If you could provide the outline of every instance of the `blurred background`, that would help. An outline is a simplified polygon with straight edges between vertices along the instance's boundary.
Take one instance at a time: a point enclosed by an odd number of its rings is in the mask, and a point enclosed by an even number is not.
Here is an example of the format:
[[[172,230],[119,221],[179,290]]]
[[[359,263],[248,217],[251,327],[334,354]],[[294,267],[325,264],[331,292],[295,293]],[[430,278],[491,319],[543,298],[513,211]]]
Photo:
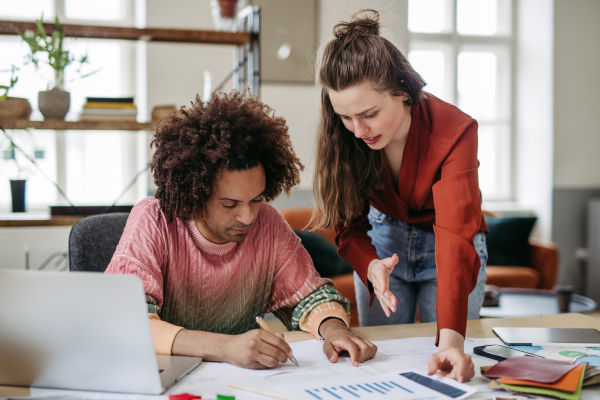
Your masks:
[[[505,216],[538,217],[531,237],[556,243],[561,256],[558,280],[584,294],[589,274],[590,249],[600,247],[600,243],[588,243],[591,220],[589,200],[600,197],[600,129],[598,125],[600,44],[600,3],[596,0],[246,0],[238,2],[238,10],[249,4],[260,6],[261,99],[287,120],[295,150],[306,166],[301,183],[290,198],[280,197],[273,204],[280,209],[312,206],[311,185],[320,89],[314,78],[313,63],[318,48],[332,38],[332,26],[363,8],[375,8],[382,13],[383,35],[397,45],[428,84],[425,90],[461,108],[479,122],[479,178],[485,209]],[[99,70],[87,78],[64,82],[72,100],[66,120],[78,120],[88,97],[134,97],[138,122],[150,121],[153,108],[166,105],[181,106],[223,83],[222,90],[231,91],[234,80],[227,78],[234,67],[234,48],[220,45],[76,38],[64,39],[74,57],[88,55],[90,71]],[[44,151],[37,163],[48,177],[31,168],[27,173],[27,213],[48,213],[48,206],[67,204],[50,180],[55,181],[76,205],[111,205],[150,159],[151,130],[68,130],[31,129],[31,146]],[[149,28],[212,30],[218,28],[209,0],[19,0],[0,0],[0,21],[34,21],[42,16],[47,23],[58,17],[63,24]],[[31,227],[0,227],[0,255],[6,268],[25,268],[24,247],[31,267],[36,269],[51,253],[65,251],[70,227]],[[23,64],[30,49],[19,35],[0,35],[0,72],[19,64],[18,80],[8,95],[29,99],[32,120],[42,120],[38,107],[38,92],[46,90],[53,71]],[[0,160],[0,214],[7,219],[12,218],[9,180],[20,171],[6,156]],[[143,174],[122,196],[117,204],[133,205],[156,190],[149,172]],[[10,72],[0,73],[0,84],[10,79]],[[66,67],[65,76],[73,75],[75,65]]]

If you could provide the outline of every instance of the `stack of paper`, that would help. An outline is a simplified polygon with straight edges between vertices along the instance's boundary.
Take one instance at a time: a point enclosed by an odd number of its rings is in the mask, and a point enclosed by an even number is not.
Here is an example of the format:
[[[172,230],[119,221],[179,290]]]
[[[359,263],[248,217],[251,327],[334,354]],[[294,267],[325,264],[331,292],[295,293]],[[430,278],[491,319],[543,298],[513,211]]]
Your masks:
[[[494,386],[499,387],[512,392],[548,396],[569,400],[578,400],[585,380],[589,385],[597,383],[600,378],[600,370],[585,363],[571,364],[560,361],[525,356],[510,358],[489,368],[483,375],[489,378],[499,378]]]

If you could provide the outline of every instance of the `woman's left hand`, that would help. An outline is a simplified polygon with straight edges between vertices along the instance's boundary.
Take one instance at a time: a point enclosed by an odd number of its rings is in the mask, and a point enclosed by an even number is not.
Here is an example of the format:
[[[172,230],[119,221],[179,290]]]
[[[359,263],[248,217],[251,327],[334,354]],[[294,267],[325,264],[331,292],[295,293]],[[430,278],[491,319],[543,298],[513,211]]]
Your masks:
[[[429,356],[427,360],[428,366],[428,374],[432,375],[436,373],[456,380],[459,382],[466,382],[473,378],[475,374],[474,364],[471,359],[470,355],[464,353],[464,337],[459,333],[450,329],[441,329],[440,333],[439,348],[437,352]]]

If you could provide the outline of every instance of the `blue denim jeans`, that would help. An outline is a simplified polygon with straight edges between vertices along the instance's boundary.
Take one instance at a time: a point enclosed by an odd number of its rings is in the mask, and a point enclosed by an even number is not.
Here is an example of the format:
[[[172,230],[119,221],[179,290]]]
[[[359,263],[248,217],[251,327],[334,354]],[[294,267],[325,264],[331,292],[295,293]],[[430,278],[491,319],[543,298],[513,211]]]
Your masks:
[[[354,279],[360,326],[414,323],[418,303],[419,317],[420,322],[436,322],[436,300],[437,288],[435,250],[435,234],[418,228],[404,222],[392,218],[371,207],[368,218],[373,228],[369,234],[380,258],[387,258],[397,253],[399,261],[390,276],[389,287],[398,300],[397,311],[388,318],[383,311],[378,298],[374,300],[373,305],[369,307],[370,293],[355,272]],[[479,255],[481,264],[476,287],[469,295],[468,304],[468,319],[478,319],[484,295],[484,287],[487,274],[485,266],[488,258],[485,233],[479,231],[473,240],[475,248]]]

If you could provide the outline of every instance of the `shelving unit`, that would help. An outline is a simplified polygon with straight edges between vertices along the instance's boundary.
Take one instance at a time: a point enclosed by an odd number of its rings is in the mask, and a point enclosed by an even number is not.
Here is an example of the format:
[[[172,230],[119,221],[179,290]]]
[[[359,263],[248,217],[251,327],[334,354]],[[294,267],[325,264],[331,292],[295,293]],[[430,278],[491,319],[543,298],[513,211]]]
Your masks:
[[[162,29],[148,28],[144,29],[124,27],[117,27],[62,24],[63,32],[67,37],[110,39],[134,40],[186,43],[232,45],[241,46],[250,42],[252,38],[253,33],[249,32],[229,32],[198,30],[170,29]],[[35,23],[31,22],[7,21],[0,21],[0,34],[5,35],[15,35],[19,32],[32,31],[36,30]],[[55,24],[49,23],[43,23],[47,33],[50,34],[56,30]]]
[[[234,72],[233,81],[234,88],[241,91],[245,88],[247,82],[253,94],[260,96],[260,59],[259,54],[260,44],[259,40],[260,18],[259,6],[249,5],[238,12],[238,26],[239,32],[231,32],[200,30],[177,29],[141,28],[80,25],[62,24],[64,35],[70,37],[127,40],[140,40],[150,42],[162,42],[229,45],[237,46],[234,52],[234,64],[236,68]],[[36,29],[35,23],[31,22],[12,21],[0,20],[0,35],[15,35],[21,32],[32,31]],[[46,32],[50,34],[57,29],[54,23],[43,23]]]
[[[230,32],[180,29],[136,28],[62,24],[63,31],[66,37],[130,40],[140,40],[150,42],[160,42],[229,45],[236,46],[234,52],[234,62],[233,87],[241,92],[247,84],[254,95],[260,96],[259,18],[260,20],[259,6],[247,6],[238,13],[238,26],[239,32]],[[156,126],[156,122],[141,123],[113,121],[37,121],[10,119],[0,120],[0,127],[7,129],[26,129],[77,130],[153,130]],[[0,20],[0,35],[15,35],[21,32],[32,31],[36,29],[35,22],[26,22]],[[44,23],[44,28],[49,35],[57,29],[54,23]]]
[[[0,214],[0,228],[15,227],[47,227],[68,226],[72,226],[78,221],[84,218],[83,216],[50,216],[49,214],[45,215],[36,215],[32,217],[26,214],[16,219],[14,215],[10,215],[10,218],[4,217]]]
[[[158,125],[156,121],[145,123],[114,121],[72,121],[52,120],[36,121],[21,119],[0,119],[0,127],[4,129],[36,129],[59,130],[124,130],[129,131],[152,130]]]
[[[62,24],[63,31],[66,37],[127,40],[139,40],[149,42],[160,42],[225,45],[235,46],[234,53],[233,87],[242,92],[247,85],[257,98],[260,94],[259,22],[260,18],[259,6],[248,5],[238,13],[238,32],[228,32],[203,30],[140,28],[81,25]],[[67,121],[53,120],[37,121],[14,119],[0,119],[0,126],[4,129],[41,129],[61,131],[74,130],[96,130],[147,131],[156,129],[156,121],[144,123],[115,121]],[[66,217],[7,219],[0,218],[0,227],[33,226],[69,226],[82,217]],[[36,30],[36,23],[0,20],[0,35],[16,35],[20,32]],[[66,151],[64,141],[57,136],[57,152],[64,155]],[[50,34],[57,29],[54,23],[44,23],[45,31]],[[64,162],[59,159],[58,171],[64,171],[65,167]],[[58,181],[61,187],[63,183],[59,177]]]

